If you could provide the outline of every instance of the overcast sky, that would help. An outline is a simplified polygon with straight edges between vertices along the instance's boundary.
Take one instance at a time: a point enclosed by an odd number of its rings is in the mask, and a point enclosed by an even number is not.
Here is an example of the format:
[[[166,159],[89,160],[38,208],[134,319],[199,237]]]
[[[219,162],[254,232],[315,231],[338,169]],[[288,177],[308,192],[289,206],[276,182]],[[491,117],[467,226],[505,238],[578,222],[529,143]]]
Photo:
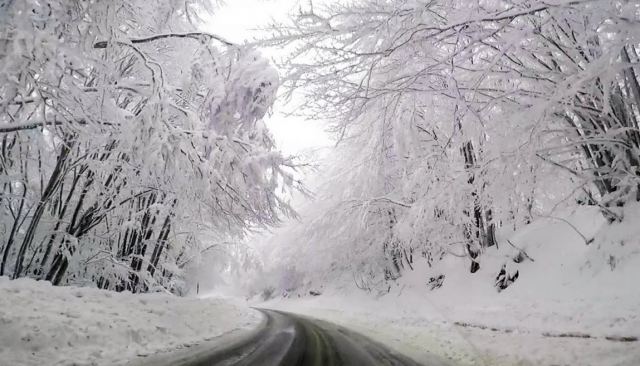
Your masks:
[[[207,31],[220,35],[235,43],[242,43],[247,40],[252,41],[259,33],[255,29],[266,25],[273,19],[284,19],[288,13],[297,9],[296,4],[299,0],[227,0],[225,5],[218,9],[212,20],[205,25]],[[309,121],[296,117],[288,117],[283,114],[288,107],[277,102],[272,116],[267,119],[267,125],[273,134],[280,149],[286,154],[298,154],[307,150],[331,145],[329,137],[324,131],[324,127],[321,121]]]

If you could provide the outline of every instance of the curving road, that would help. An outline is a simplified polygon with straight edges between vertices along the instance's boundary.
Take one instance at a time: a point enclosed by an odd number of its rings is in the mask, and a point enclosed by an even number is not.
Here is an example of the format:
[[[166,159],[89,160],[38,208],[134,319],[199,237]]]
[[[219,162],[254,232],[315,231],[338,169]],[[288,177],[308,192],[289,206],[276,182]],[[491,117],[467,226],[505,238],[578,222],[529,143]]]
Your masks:
[[[396,353],[362,335],[330,323],[297,315],[270,310],[261,310],[267,317],[267,324],[263,332],[253,339],[235,349],[224,351],[214,359],[209,361],[214,363],[200,363],[196,365],[263,365],[267,366],[284,365],[316,366],[335,365],[419,365],[412,360]]]
[[[419,365],[418,363],[360,334],[328,322],[283,312],[259,309],[266,317],[265,326],[246,337],[227,342],[227,344],[208,349],[191,349],[180,357],[157,359],[145,364],[152,365],[197,366],[229,365],[244,366],[278,366],[320,366],[343,365],[365,366],[386,365]]]

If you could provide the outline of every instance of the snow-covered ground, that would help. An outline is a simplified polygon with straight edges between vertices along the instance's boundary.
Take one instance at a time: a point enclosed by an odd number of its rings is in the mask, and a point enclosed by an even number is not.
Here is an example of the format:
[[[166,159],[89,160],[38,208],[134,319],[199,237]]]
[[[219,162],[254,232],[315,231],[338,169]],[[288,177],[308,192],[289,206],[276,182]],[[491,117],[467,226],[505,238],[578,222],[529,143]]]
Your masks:
[[[500,232],[502,244],[508,238],[513,245],[525,251],[529,259],[516,263],[511,259],[516,249],[512,246],[488,250],[482,257],[481,270],[473,275],[459,268],[466,265],[463,259],[450,257],[432,267],[415,265],[415,271],[408,271],[387,294],[377,296],[358,290],[353,283],[324,287],[322,296],[291,296],[269,301],[261,306],[306,314],[350,326],[419,360],[427,360],[430,353],[453,360],[456,365],[551,365],[638,366],[640,361],[640,288],[637,283],[640,273],[640,220],[638,207],[628,207],[623,223],[608,225],[596,209],[582,209],[558,218],[542,218],[514,233]],[[519,273],[518,279],[499,294],[493,285],[497,273],[504,263],[509,274]],[[440,274],[445,274],[443,287],[433,290],[428,289],[427,280]]]
[[[258,312],[226,299],[214,299],[180,298],[165,294],[142,294],[118,293],[88,288],[66,287],[54,287],[48,282],[26,279],[10,280],[6,277],[0,277],[0,366],[45,365],[113,365],[158,352],[170,351],[232,333],[242,332],[257,327],[262,318]]]
[[[636,342],[617,342],[604,339],[602,334],[583,333],[597,338],[582,338],[563,337],[553,329],[560,329],[557,322],[567,322],[573,312],[545,311],[541,303],[533,303],[528,307],[514,301],[514,306],[521,307],[520,312],[505,303],[483,306],[478,303],[471,304],[465,309],[461,305],[448,307],[426,303],[423,299],[389,298],[374,300],[357,296],[337,297],[323,295],[316,298],[293,299],[270,301],[263,306],[307,315],[331,321],[349,327],[420,361],[426,362],[433,354],[452,361],[451,365],[479,365],[486,366],[509,365],[583,365],[606,366],[616,365],[635,366],[640,365],[640,345]],[[476,319],[470,326],[456,319],[454,313],[464,313],[466,318]],[[637,319],[631,321],[634,325],[629,325],[629,335],[638,334]],[[611,315],[611,322],[625,323],[628,319]],[[509,318],[515,322],[507,328],[493,325],[503,323]],[[590,332],[589,326],[573,326],[580,332]],[[583,316],[586,307],[576,309]],[[520,322],[516,321],[518,312],[523,316]],[[543,330],[546,326],[549,330],[548,334]],[[415,300],[420,300],[418,307]]]
[[[481,270],[474,274],[469,273],[467,259],[450,256],[430,267],[416,259],[413,271],[407,271],[385,294],[373,294],[357,289],[352,278],[324,286],[309,280],[295,294],[265,302],[262,306],[306,314],[348,326],[420,361],[427,361],[433,354],[452,361],[452,365],[553,365],[640,366],[640,290],[637,284],[640,266],[640,205],[628,205],[623,223],[608,225],[596,208],[584,208],[552,218],[541,219],[515,232],[500,231],[499,238],[500,248],[489,248],[481,257]],[[246,308],[246,304],[220,298],[179,298],[164,294],[131,294],[72,287],[53,287],[47,282],[0,277],[0,365],[119,364],[156,353],[170,351],[225,335],[242,333],[256,328],[262,319],[259,313]],[[496,274],[503,265],[510,276],[518,272],[517,280],[500,293],[494,286]],[[428,279],[444,275],[442,287],[431,290],[427,285]],[[308,296],[310,290],[321,290],[321,296]],[[521,251],[523,259],[517,263],[512,258]]]

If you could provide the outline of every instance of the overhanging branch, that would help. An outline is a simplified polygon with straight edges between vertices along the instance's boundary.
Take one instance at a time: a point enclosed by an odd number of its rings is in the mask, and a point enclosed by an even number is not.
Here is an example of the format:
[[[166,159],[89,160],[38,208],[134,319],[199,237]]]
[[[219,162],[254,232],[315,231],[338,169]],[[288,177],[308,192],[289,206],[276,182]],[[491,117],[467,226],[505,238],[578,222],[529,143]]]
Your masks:
[[[190,32],[188,33],[173,33],[161,34],[148,37],[144,38],[130,39],[129,42],[135,44],[146,43],[156,41],[161,39],[174,38],[190,38],[198,40],[202,40],[203,38],[212,39],[217,41],[227,46],[234,46],[234,44],[221,37],[217,35],[207,33],[199,32]],[[107,47],[109,41],[99,41],[94,44],[93,48],[99,49],[103,49]]]
[[[67,122],[59,121],[45,122],[39,121],[30,122],[19,123],[1,126],[0,127],[0,133],[7,133],[25,130],[35,129],[36,128],[46,126],[61,125]]]
[[[68,124],[87,125],[87,121],[83,119],[79,120],[71,121],[28,121],[20,123],[9,124],[5,125],[0,125],[0,133],[8,133],[27,130],[35,129],[40,127],[53,126],[58,126]],[[116,126],[120,124],[108,122],[96,122],[96,124],[111,126]]]

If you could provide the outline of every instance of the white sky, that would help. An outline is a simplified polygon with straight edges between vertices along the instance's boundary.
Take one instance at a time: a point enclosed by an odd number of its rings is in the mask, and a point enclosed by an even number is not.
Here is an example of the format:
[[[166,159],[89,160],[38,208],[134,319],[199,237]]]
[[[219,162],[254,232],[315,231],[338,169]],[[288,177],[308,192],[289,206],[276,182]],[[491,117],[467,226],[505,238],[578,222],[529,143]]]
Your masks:
[[[298,0],[227,0],[216,12],[212,20],[205,25],[205,30],[219,35],[235,43],[242,43],[246,41],[252,41],[259,32],[254,29],[265,26],[273,19],[281,19],[286,18],[287,14],[297,9]],[[332,145],[329,135],[325,133],[323,123],[319,121],[307,121],[298,117],[288,117],[283,114],[287,110],[287,106],[276,101],[273,115],[266,120],[267,125],[274,136],[280,150],[287,154],[298,154],[306,151]]]

